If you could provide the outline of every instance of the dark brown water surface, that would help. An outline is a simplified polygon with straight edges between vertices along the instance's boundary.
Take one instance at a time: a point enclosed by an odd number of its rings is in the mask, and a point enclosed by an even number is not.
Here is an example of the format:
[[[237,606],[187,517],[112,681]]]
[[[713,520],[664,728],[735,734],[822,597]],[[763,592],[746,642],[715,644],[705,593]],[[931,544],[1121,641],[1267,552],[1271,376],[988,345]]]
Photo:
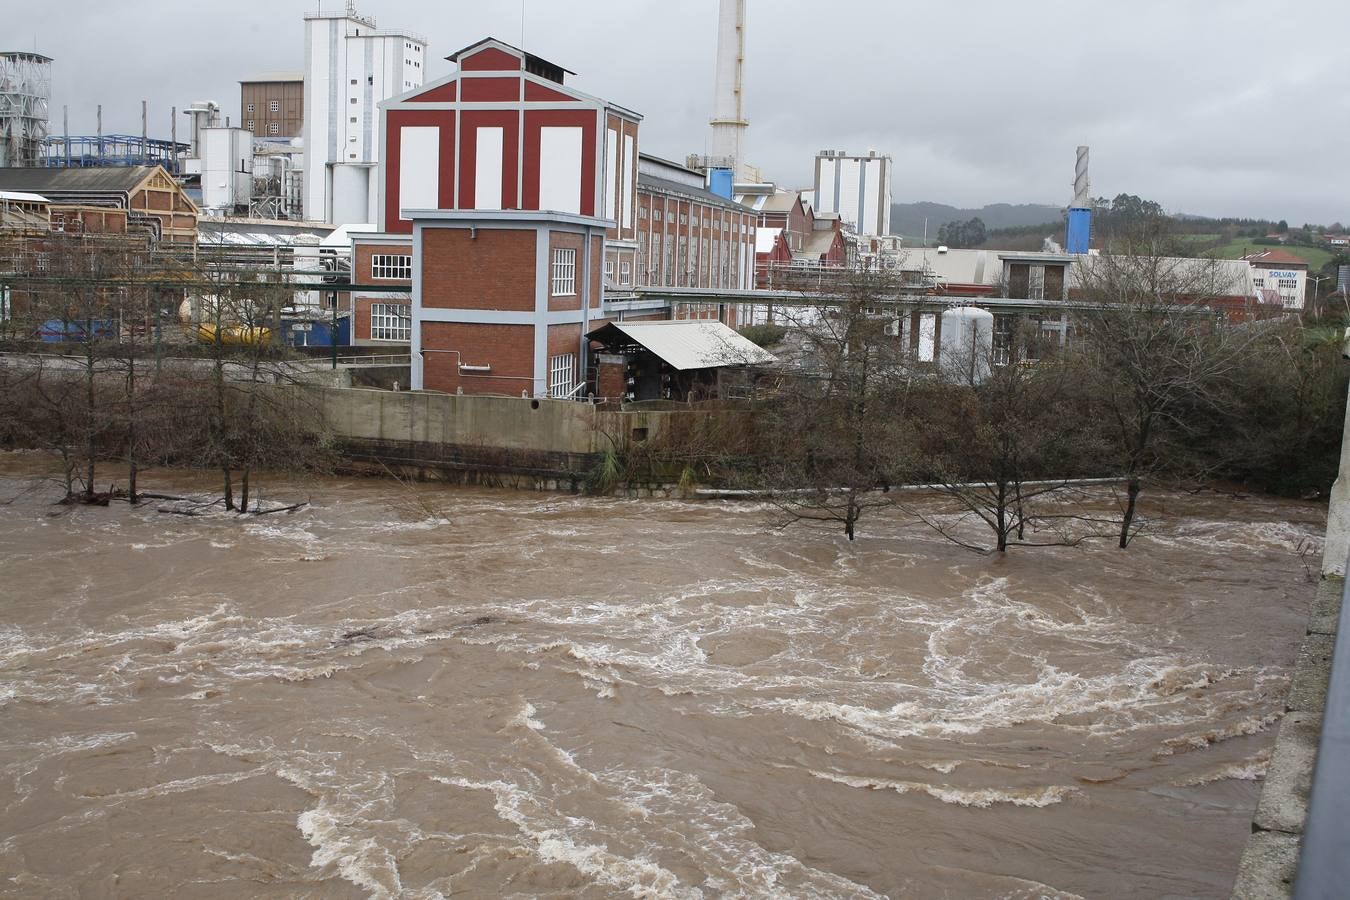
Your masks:
[[[328,480],[276,493],[312,495],[313,505],[293,515],[180,517],[145,508],[55,508],[34,456],[0,457],[0,555],[0,894],[30,897],[764,897],[1226,897],[1248,830],[1311,594],[1299,548],[1320,540],[1324,509],[1268,499],[1152,497],[1153,528],[1125,554],[1106,546],[1013,551],[1004,559],[974,556],[888,515],[864,521],[861,540],[779,525],[773,510],[752,504],[626,501],[436,487],[410,492],[391,482]],[[148,479],[161,490],[192,490],[192,476],[173,472]]]

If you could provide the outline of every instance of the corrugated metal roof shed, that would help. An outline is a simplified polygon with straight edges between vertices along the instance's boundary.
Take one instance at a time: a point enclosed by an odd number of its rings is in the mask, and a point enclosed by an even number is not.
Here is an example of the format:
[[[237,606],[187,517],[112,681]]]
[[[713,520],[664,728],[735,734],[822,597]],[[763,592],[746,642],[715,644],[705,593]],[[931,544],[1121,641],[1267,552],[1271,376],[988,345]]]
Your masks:
[[[720,322],[701,320],[652,322],[612,322],[586,335],[591,339],[612,347],[633,344],[643,347],[678,371],[728,366],[766,364],[777,361],[774,356]]]
[[[148,177],[157,167],[145,166],[128,166],[124,167],[81,167],[68,168],[20,167],[0,168],[0,189],[41,193],[108,191],[124,192],[132,190]]]

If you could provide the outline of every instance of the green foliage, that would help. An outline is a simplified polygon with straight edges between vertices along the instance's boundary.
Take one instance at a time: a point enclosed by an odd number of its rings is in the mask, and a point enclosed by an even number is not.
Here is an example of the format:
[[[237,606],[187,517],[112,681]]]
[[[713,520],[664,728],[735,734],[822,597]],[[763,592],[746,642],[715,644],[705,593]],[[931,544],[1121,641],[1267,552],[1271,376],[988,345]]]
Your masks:
[[[678,490],[681,495],[687,497],[693,496],[697,488],[698,484],[696,472],[692,466],[686,465],[682,470],[678,484]]]
[[[587,474],[584,483],[584,489],[587,494],[600,496],[612,494],[622,478],[623,470],[617,454],[612,450],[607,450],[602,453],[600,458]]]
[[[1197,451],[1222,461],[1218,474],[1262,490],[1287,496],[1326,496],[1338,472],[1347,383],[1347,366],[1340,356],[1339,333],[1331,329],[1304,330],[1291,321],[1265,335],[1236,376],[1222,414],[1196,437]]]
[[[771,324],[750,325],[740,329],[739,334],[758,346],[767,347],[781,341],[788,330],[783,326]]]
[[[938,231],[938,243],[944,245],[955,248],[970,248],[977,247],[985,242],[987,235],[987,230],[984,222],[980,218],[976,217],[963,222],[952,222],[942,225]]]

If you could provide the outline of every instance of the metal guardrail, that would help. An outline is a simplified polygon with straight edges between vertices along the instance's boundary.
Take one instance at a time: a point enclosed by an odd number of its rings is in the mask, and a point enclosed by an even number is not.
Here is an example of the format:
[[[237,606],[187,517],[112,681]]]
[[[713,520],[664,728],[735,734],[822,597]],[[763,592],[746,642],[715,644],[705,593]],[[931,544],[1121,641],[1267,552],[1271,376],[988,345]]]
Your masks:
[[[411,354],[403,354],[357,355],[341,356],[337,357],[337,364],[341,366],[353,367],[404,366],[411,364]]]
[[[1329,900],[1350,896],[1350,620],[1345,612],[1350,606],[1350,579],[1347,579],[1343,592],[1324,713],[1294,889],[1295,900]]]

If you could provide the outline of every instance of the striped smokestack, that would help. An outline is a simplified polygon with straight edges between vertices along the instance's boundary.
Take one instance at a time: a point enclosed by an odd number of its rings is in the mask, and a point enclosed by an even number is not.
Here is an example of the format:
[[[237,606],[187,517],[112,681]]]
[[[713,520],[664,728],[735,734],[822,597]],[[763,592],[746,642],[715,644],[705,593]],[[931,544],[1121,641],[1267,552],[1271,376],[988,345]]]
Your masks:
[[[1071,207],[1085,209],[1090,208],[1090,181],[1088,173],[1089,155],[1089,146],[1078,146],[1074,182],[1074,195]]]

